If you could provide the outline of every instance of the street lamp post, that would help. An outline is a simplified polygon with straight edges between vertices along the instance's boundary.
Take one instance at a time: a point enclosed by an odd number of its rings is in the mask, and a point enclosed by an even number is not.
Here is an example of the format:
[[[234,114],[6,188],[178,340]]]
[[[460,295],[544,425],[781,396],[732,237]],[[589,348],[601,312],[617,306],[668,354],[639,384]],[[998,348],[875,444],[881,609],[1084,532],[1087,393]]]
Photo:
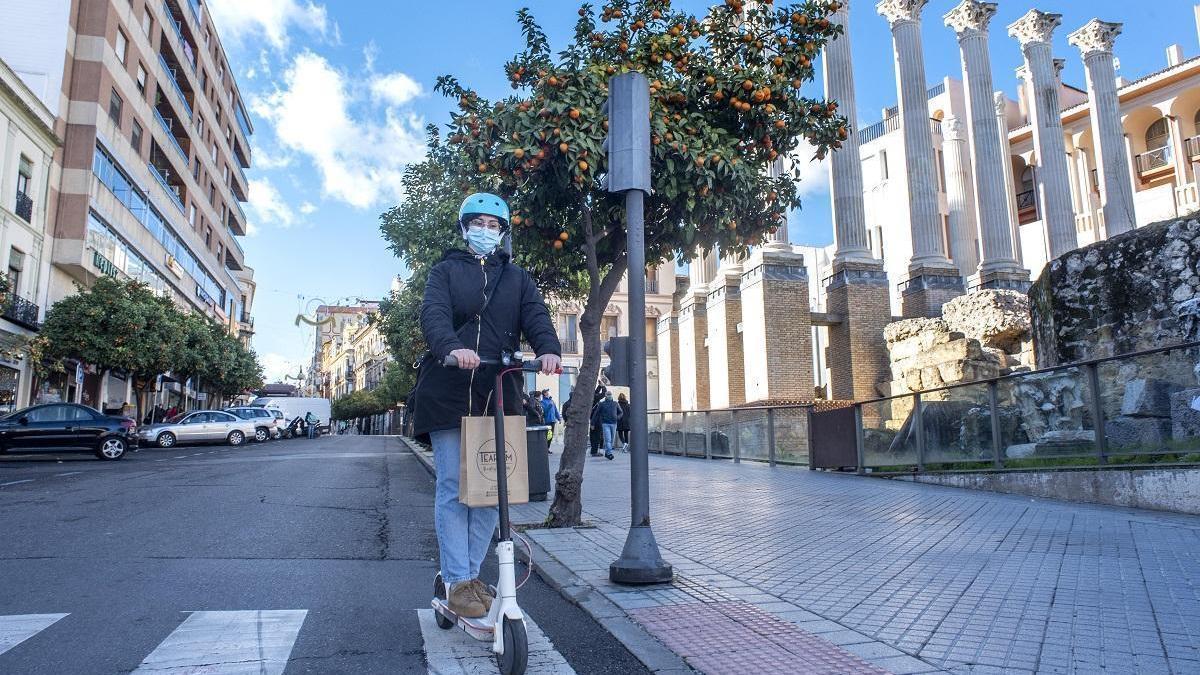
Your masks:
[[[629,313],[630,319],[630,367],[631,523],[621,556],[609,566],[610,581],[625,584],[668,583],[673,577],[672,567],[663,560],[650,525],[648,474],[647,381],[646,364],[644,194],[650,191],[650,171],[649,86],[644,74],[632,72],[610,78],[608,108],[609,118],[607,191],[623,192],[626,198]]]

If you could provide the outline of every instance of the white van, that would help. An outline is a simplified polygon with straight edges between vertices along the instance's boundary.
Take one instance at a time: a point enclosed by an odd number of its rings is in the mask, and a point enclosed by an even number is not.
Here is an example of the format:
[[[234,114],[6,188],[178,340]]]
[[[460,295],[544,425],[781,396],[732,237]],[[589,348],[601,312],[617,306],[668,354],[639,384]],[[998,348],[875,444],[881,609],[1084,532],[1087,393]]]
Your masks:
[[[252,402],[251,406],[278,410],[284,415],[284,426],[289,424],[297,417],[303,418],[311,411],[319,421],[318,428],[320,432],[326,434],[330,432],[331,405],[329,400],[324,398],[280,397],[259,397]]]

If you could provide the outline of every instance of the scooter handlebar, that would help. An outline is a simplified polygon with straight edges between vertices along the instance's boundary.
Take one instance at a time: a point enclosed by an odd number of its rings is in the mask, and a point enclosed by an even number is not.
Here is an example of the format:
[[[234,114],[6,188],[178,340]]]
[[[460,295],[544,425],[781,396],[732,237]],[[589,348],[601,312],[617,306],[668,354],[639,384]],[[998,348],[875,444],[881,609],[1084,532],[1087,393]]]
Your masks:
[[[522,361],[520,365],[521,369],[528,372],[537,372],[541,370],[541,358]],[[455,368],[459,367],[457,358],[452,355],[447,355],[443,360],[443,366],[448,367]],[[486,365],[490,366],[501,365],[501,361],[496,359],[488,359],[480,358],[480,365]],[[561,373],[561,366],[556,372]]]

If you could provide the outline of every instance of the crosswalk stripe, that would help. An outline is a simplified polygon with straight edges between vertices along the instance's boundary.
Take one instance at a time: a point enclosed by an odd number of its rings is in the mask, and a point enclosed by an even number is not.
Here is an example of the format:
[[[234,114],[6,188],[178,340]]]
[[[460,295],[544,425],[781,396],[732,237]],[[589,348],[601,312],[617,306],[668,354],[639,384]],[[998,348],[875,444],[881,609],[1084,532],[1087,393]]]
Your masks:
[[[429,675],[472,675],[497,672],[495,655],[491,651],[491,643],[475,640],[457,628],[444,630],[437,627],[433,609],[419,609],[418,614]],[[527,675],[575,675],[575,672],[531,618],[527,615],[525,619],[529,643],[529,654]]]
[[[35,614],[0,616],[0,654],[4,653],[68,615],[64,613],[56,614]]]
[[[203,673],[214,675],[257,672],[261,675],[280,675],[284,670],[308,610],[195,611],[146,657],[134,673]]]

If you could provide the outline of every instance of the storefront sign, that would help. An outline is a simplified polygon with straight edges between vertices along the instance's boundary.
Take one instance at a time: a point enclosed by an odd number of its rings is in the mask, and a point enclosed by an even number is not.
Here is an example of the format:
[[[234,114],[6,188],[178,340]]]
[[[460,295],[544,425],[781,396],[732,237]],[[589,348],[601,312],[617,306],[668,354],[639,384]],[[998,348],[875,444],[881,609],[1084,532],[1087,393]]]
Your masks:
[[[113,277],[118,277],[118,270],[117,266],[102,255],[97,251],[93,251],[93,265],[103,274]]]
[[[77,383],[82,383],[84,379],[84,368],[82,363],[77,363],[75,371],[75,379]]]

